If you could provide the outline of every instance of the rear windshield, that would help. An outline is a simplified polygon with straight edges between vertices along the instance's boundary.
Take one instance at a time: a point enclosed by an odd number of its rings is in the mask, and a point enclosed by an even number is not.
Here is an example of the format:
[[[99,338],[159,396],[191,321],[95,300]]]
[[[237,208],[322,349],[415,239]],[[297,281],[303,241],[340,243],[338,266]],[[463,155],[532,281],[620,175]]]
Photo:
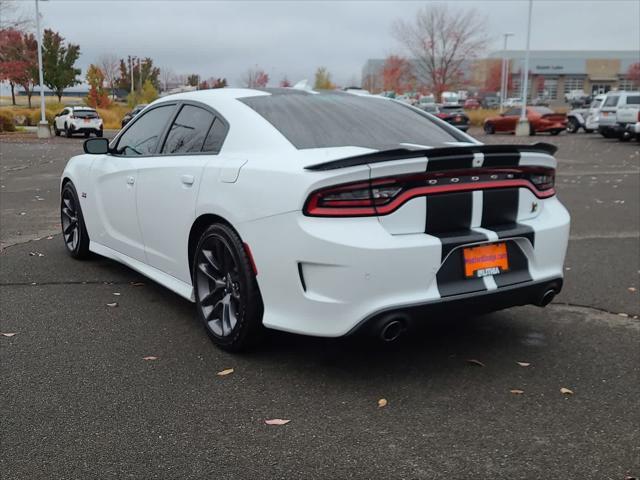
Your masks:
[[[440,109],[441,111],[450,112],[460,111],[461,113],[463,110],[463,108],[459,106],[448,106],[444,105],[446,106],[441,106]]]
[[[98,115],[96,111],[88,110],[75,110],[73,113],[74,116],[78,118],[98,118]]]
[[[400,143],[411,143],[430,146],[443,146],[449,142],[466,141],[463,136],[439,126],[427,115],[401,103],[378,97],[367,97],[338,92],[329,92],[317,94],[291,90],[285,92],[274,92],[270,95],[244,98],[240,100],[266,119],[298,149],[355,146],[376,149],[396,148]]]

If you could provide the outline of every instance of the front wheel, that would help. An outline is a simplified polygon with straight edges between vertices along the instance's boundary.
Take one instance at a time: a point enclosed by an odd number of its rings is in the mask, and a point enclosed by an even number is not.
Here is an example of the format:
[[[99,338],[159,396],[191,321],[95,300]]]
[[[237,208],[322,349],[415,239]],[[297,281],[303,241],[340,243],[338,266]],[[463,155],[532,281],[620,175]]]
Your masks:
[[[82,213],[76,190],[71,182],[67,182],[62,189],[61,198],[61,221],[63,238],[67,251],[73,258],[80,259],[88,258],[90,254],[89,249],[89,238]]]
[[[567,132],[574,134],[577,133],[580,127],[579,123],[574,117],[570,118],[569,117],[566,128]]]
[[[236,232],[225,224],[214,224],[203,233],[198,243],[194,257],[192,271],[197,313],[210,339],[217,345],[225,350],[236,351],[244,350],[256,344],[261,338],[263,331],[262,320],[263,308],[262,301],[251,262],[243,243]]]
[[[99,138],[103,137],[103,130],[99,130],[96,132],[96,136]]]
[[[495,133],[495,128],[493,124],[489,123],[485,123],[484,126],[484,131],[485,133],[490,135]]]
[[[54,121],[54,132],[55,136],[60,136],[61,132],[60,131],[57,127],[56,123]]]

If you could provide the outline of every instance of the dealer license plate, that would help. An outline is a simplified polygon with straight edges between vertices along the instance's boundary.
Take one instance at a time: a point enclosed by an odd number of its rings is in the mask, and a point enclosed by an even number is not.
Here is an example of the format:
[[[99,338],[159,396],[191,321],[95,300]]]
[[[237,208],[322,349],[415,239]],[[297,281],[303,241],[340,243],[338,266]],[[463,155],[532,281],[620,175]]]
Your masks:
[[[509,264],[506,243],[502,242],[500,243],[487,244],[474,247],[468,247],[463,249],[464,273],[466,278],[480,278],[486,276],[499,274],[509,270]]]

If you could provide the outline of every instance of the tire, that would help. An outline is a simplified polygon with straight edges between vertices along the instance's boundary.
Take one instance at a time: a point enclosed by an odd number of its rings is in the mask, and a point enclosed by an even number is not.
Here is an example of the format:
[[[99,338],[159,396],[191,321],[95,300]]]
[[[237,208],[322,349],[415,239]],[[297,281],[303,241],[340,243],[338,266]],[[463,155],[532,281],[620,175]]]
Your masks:
[[[96,137],[100,138],[103,137],[103,130],[98,130],[96,133]]]
[[[495,134],[495,126],[491,123],[488,122],[484,124],[484,133],[490,135]]]
[[[85,131],[84,133],[84,137],[87,138],[91,137],[90,136],[90,132],[89,131]]]
[[[584,129],[585,133],[589,134],[594,132],[594,130],[593,129],[589,129],[585,127]]]
[[[262,324],[263,304],[250,259],[240,238],[234,230],[225,224],[215,223],[202,234],[196,248],[193,260],[192,273],[197,314],[212,342],[222,349],[230,351],[242,351],[256,345],[262,337],[264,329]]]
[[[623,142],[627,142],[631,140],[632,136],[630,133],[625,131],[622,134],[619,138],[620,141]]]
[[[536,131],[533,125],[531,124],[530,123],[529,130],[529,134],[530,136],[534,136],[536,135]]]
[[[70,129],[68,128],[67,124],[65,124],[64,129],[65,135],[67,138],[71,138],[72,137],[72,133]]]
[[[566,129],[568,133],[570,133],[574,134],[578,132],[580,128],[580,126],[579,122],[574,118],[572,117],[568,119]]]
[[[67,182],[64,186],[61,193],[61,223],[64,243],[67,251],[74,259],[85,259],[90,256],[89,247],[90,240],[83,217],[79,200],[74,186],[71,182]]]
[[[61,134],[60,130],[57,127],[56,123],[54,121],[54,132],[55,136],[58,136],[58,138]]]

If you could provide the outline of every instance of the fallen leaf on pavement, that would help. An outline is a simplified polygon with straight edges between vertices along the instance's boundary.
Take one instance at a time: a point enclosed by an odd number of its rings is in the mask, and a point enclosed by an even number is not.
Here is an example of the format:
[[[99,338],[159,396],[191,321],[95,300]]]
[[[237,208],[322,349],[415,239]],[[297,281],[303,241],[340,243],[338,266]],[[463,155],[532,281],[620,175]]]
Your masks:
[[[2,336],[8,337],[12,337],[16,335],[18,333],[1,333]]]
[[[629,292],[633,292],[632,293],[637,291],[637,289],[633,287],[629,287],[628,290]]]
[[[115,296],[119,296],[122,294],[118,292],[113,292],[113,295]]]
[[[467,359],[467,363],[482,367],[485,367],[485,364],[480,361],[476,359]]]
[[[159,358],[155,356],[145,356],[147,357],[143,357],[143,360],[147,361],[151,361],[156,360]]]
[[[573,395],[574,393],[573,391],[567,388],[563,387],[560,390],[561,393],[567,395]]]
[[[53,239],[55,237],[51,236],[47,236],[46,239],[49,240]]]
[[[29,256],[36,256],[41,257],[46,256],[42,253],[38,252],[33,251],[35,252],[29,252]]]
[[[525,394],[524,393],[524,391],[519,389],[512,389],[511,388],[510,393],[517,395]]]
[[[630,316],[626,313],[618,313],[618,316],[624,317],[628,317]]]
[[[142,282],[130,282],[130,285],[136,287],[143,286],[146,284]]]
[[[225,376],[230,374],[234,372],[234,370],[233,368],[229,368],[221,371],[216,374],[219,376]]]
[[[387,406],[388,402],[385,398],[380,398],[382,399],[379,399],[377,403],[378,403],[378,407],[381,408]]]
[[[112,302],[114,303],[108,303],[105,305],[112,308],[117,307],[118,307],[118,303],[116,302]]]
[[[284,425],[290,422],[292,420],[284,419],[271,419],[263,421],[268,425]]]
[[[518,362],[520,361],[516,362],[519,366],[524,367],[528,367],[532,364],[525,362]]]

